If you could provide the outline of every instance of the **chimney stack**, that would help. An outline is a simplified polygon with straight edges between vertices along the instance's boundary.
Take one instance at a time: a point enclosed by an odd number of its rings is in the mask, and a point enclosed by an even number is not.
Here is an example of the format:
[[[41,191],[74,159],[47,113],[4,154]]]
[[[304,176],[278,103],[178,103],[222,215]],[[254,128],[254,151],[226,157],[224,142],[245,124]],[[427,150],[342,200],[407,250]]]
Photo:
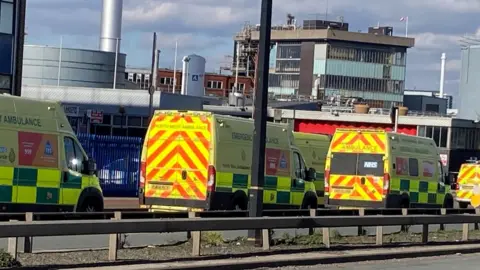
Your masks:
[[[446,54],[444,53],[442,53],[441,60],[441,68],[440,81],[439,94],[440,98],[443,98],[444,96],[444,90],[445,74],[446,56]]]
[[[118,41],[118,50],[120,51],[122,19],[123,0],[103,0],[103,7],[101,21],[100,49],[100,51],[109,52],[115,53],[117,49],[117,39]]]

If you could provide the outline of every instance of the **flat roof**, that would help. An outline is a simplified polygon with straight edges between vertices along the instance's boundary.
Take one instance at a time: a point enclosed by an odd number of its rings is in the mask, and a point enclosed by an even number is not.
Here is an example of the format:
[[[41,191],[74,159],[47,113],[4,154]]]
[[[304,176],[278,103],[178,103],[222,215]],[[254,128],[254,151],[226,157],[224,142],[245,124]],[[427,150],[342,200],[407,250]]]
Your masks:
[[[313,30],[299,29],[293,30],[271,30],[271,41],[283,41],[306,40],[334,40],[352,42],[365,43],[381,45],[405,47],[409,48],[414,47],[416,39],[412,38],[393,36],[381,35],[359,32],[353,32],[330,29],[315,29]],[[252,29],[251,35],[251,39],[256,41],[259,40],[260,32]],[[238,33],[234,38],[235,41],[240,41],[244,39],[241,33]]]

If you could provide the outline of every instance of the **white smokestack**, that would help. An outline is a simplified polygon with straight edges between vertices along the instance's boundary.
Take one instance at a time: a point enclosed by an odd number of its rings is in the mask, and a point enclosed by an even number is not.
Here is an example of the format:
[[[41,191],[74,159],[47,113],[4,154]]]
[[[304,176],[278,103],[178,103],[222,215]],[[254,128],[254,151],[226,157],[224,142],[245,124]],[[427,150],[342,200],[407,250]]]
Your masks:
[[[190,58],[187,56],[185,56],[182,61],[183,61],[182,79],[181,92],[182,95],[188,95],[188,83],[190,74],[188,74],[189,72],[189,64]]]
[[[439,94],[440,98],[443,98],[444,96],[444,90],[445,72],[446,58],[446,54],[444,53],[442,53],[441,60],[441,66],[440,83]]]
[[[103,6],[101,22],[100,48],[101,51],[108,52],[116,52],[117,48],[117,39],[118,41],[118,48],[120,48],[121,34],[122,20],[122,16],[123,0],[103,0]]]

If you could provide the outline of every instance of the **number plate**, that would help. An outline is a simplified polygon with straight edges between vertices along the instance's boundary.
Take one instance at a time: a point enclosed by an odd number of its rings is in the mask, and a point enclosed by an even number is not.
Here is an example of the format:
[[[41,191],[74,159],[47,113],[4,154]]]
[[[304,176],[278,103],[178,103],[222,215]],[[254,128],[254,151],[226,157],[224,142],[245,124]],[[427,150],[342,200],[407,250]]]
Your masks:
[[[335,193],[342,194],[350,194],[352,191],[352,189],[346,189],[348,188],[342,189],[344,188],[339,189],[341,188],[335,188],[337,189],[333,189],[334,194]]]
[[[463,190],[473,190],[474,188],[474,186],[467,185],[469,186],[465,185],[462,185],[461,188]]]
[[[169,191],[172,189],[172,185],[165,185],[155,184],[151,184],[148,186],[152,189],[160,190]]]

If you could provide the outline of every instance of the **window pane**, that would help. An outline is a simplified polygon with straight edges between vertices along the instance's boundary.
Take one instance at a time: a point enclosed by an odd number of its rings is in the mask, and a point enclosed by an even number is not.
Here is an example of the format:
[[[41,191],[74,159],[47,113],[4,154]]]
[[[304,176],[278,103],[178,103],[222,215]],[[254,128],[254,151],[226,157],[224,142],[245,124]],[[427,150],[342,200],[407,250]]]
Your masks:
[[[435,142],[438,147],[440,143],[440,127],[434,127],[433,130],[433,139]]]
[[[115,117],[114,115],[114,119],[113,124],[116,125],[120,126],[122,125],[126,125],[126,117],[124,116],[120,116],[116,115]]]
[[[0,89],[11,89],[11,76],[5,75],[0,75]]]
[[[382,176],[384,175],[384,171],[383,154],[359,154],[358,161],[358,175],[365,175]]]
[[[417,176],[419,175],[418,160],[414,158],[409,158],[409,175],[412,176]]]
[[[9,3],[2,2],[0,8],[0,33],[12,34],[13,32],[13,4]]]
[[[331,160],[330,174],[347,175],[356,175],[357,159],[357,154],[351,153],[333,153]]]
[[[9,35],[4,35],[0,34],[0,73],[11,74],[12,74],[12,55],[13,37]]]
[[[132,126],[141,127],[142,125],[142,118],[139,116],[129,116],[128,119],[128,126]]]
[[[438,146],[443,147],[447,147],[448,128],[446,127],[442,127],[441,129],[440,140],[440,145]]]

